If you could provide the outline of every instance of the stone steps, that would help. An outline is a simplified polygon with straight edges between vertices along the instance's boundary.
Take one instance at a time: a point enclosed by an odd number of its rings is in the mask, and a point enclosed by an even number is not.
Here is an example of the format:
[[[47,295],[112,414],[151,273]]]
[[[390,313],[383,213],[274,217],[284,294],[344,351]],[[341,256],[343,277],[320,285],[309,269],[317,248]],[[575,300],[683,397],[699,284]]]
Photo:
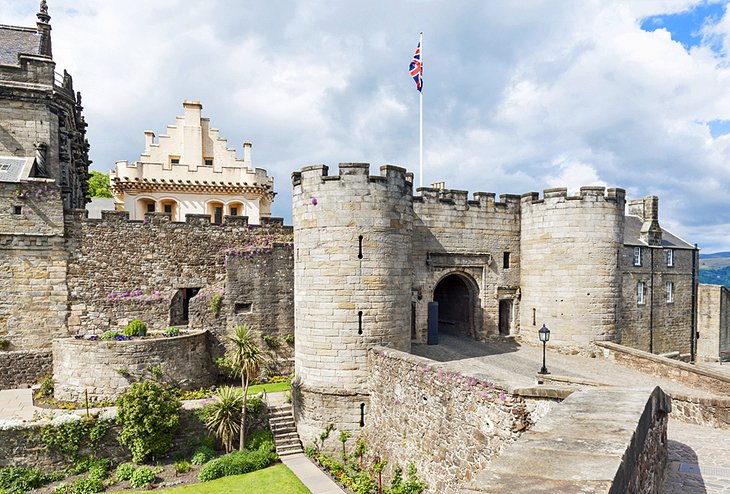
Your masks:
[[[279,456],[286,456],[303,452],[301,444],[296,428],[293,416],[292,406],[289,404],[283,404],[279,405],[274,405],[269,407],[269,425],[273,435],[276,451]]]

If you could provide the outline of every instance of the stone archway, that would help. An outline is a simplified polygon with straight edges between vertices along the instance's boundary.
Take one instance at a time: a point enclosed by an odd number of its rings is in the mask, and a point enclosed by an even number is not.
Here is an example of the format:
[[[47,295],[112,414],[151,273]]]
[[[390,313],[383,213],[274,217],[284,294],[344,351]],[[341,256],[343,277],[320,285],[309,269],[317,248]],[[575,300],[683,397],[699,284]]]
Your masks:
[[[439,333],[448,333],[463,336],[475,337],[475,315],[477,300],[477,286],[473,279],[464,273],[452,273],[441,279],[434,289],[433,300],[439,303]]]

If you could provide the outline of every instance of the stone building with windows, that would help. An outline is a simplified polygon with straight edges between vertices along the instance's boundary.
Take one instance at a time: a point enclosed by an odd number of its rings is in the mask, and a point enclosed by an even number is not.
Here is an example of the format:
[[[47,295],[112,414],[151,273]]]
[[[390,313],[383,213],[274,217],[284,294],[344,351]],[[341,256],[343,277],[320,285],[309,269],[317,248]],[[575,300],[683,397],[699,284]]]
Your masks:
[[[220,137],[217,129],[211,127],[209,119],[201,117],[202,105],[196,101],[183,101],[184,115],[176,118],[176,124],[167,126],[167,133],[158,137],[151,131],[145,131],[145,149],[138,162],[118,161],[110,174],[112,189],[115,199],[115,209],[128,211],[131,219],[143,219],[146,213],[157,212],[170,214],[172,221],[184,221],[187,214],[209,214],[212,223],[222,224],[224,216],[247,216],[250,224],[259,224],[262,218],[269,217],[271,204],[274,198],[273,181],[262,168],[252,168],[250,143],[243,143],[243,159],[237,158],[235,150],[228,147],[228,141]]]

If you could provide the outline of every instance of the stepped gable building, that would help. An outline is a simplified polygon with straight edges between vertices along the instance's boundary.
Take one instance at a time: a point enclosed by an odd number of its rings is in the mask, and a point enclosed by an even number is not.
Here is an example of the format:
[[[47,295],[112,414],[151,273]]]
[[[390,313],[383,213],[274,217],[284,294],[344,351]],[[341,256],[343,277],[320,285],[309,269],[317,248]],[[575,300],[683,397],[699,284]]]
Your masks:
[[[138,162],[117,161],[115,169],[110,175],[116,210],[128,211],[132,219],[143,219],[146,213],[157,212],[169,214],[173,221],[184,221],[186,214],[209,214],[213,223],[221,224],[224,216],[247,216],[250,224],[259,224],[262,217],[269,217],[271,204],[274,198],[273,180],[263,168],[252,168],[251,155],[251,143],[243,143],[243,159],[237,158],[235,150],[228,147],[227,140],[220,137],[218,130],[211,127],[209,118],[201,118],[202,105],[196,101],[183,101],[184,115],[176,118],[176,123],[167,127],[167,134],[156,137],[153,131],[145,131],[145,149]]]

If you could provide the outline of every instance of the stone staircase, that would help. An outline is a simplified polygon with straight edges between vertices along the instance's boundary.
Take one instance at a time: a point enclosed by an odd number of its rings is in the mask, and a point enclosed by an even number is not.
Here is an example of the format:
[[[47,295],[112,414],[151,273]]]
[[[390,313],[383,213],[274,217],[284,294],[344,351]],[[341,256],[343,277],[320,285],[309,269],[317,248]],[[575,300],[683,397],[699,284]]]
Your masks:
[[[269,423],[273,436],[276,447],[277,454],[282,457],[303,452],[300,440],[295,425],[291,404],[284,403],[284,404],[269,405]]]

